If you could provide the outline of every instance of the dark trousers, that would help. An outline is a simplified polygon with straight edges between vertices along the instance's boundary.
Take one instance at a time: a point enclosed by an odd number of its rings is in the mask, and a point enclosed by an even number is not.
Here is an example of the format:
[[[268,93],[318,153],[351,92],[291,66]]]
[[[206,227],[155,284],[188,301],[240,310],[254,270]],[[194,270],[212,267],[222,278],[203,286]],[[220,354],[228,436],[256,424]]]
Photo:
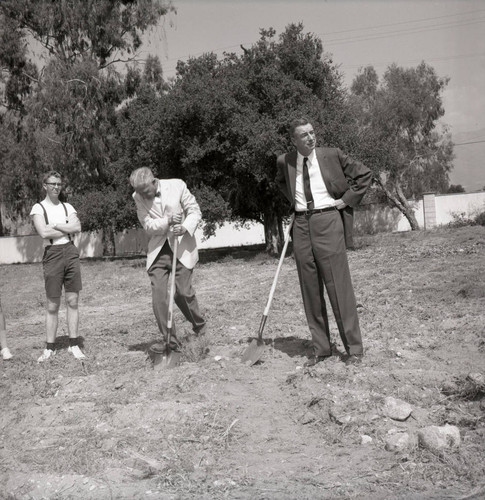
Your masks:
[[[165,339],[169,333],[167,329],[169,292],[168,291],[169,279],[172,269],[172,263],[173,253],[168,243],[166,242],[153,263],[148,270],[148,274],[151,282],[153,311],[156,318],[159,329]],[[177,260],[175,275],[175,294],[174,299],[176,304],[185,317],[192,325],[193,331],[197,334],[203,333],[206,325],[204,318],[200,314],[198,302],[192,284],[192,270],[187,268]],[[172,322],[172,332],[175,333],[175,324]]]
[[[325,285],[343,344],[348,354],[362,354],[363,349],[356,304],[346,252],[343,225],[340,213],[336,210],[317,214],[296,216],[293,229],[293,246],[307,321],[312,337],[315,355],[320,356],[331,355],[331,348],[328,319],[323,287]]]

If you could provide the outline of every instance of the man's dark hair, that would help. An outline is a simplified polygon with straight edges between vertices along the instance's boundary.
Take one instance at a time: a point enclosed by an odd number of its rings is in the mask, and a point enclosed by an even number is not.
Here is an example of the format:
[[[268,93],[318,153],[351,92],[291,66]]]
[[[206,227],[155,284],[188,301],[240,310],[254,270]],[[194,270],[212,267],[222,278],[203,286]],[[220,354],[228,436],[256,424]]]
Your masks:
[[[305,125],[310,124],[310,122],[307,118],[303,117],[302,117],[292,120],[289,126],[289,133],[290,137],[293,137],[295,130],[297,127]]]

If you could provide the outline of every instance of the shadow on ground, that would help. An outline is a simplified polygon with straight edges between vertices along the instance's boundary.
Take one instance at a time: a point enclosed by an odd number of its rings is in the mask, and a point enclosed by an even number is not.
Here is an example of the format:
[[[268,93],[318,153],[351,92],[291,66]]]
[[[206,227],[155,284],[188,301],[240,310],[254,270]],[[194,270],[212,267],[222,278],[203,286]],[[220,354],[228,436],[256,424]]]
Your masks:
[[[292,336],[288,337],[284,337],[272,339],[268,338],[262,339],[267,346],[273,346],[273,348],[284,353],[290,357],[301,356],[305,356],[309,357],[313,354],[312,343],[308,340]],[[250,344],[253,340],[257,340],[257,337],[247,337],[247,343]]]
[[[129,351],[140,351],[145,353],[149,357],[151,362],[153,363],[155,359],[156,354],[150,349],[152,345],[153,345],[160,342],[160,339],[155,339],[150,341],[129,345],[128,348]]]
[[[291,336],[289,337],[283,337],[274,339],[263,339],[266,345],[272,345],[274,349],[284,353],[290,357],[300,357],[304,356],[308,358],[313,355],[313,351],[312,342],[309,340]],[[341,351],[336,344],[332,343],[332,355],[341,357],[341,358],[345,356],[345,352]],[[257,340],[257,337],[248,337],[247,342],[249,343],[253,340]]]

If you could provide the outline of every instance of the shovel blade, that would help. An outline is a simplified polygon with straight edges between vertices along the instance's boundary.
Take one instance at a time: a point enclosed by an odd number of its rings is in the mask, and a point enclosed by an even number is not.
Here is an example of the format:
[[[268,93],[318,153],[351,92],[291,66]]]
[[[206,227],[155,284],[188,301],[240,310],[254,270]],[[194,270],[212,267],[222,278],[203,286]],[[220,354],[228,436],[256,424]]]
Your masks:
[[[158,353],[155,357],[154,362],[154,369],[156,370],[171,369],[177,367],[180,363],[181,353],[172,351],[170,353],[166,353],[162,355]]]
[[[259,361],[263,354],[265,349],[265,343],[261,340],[254,339],[246,349],[243,354],[241,358],[241,362],[250,366],[254,364]]]
[[[180,364],[181,353],[173,350],[166,344],[153,344],[150,349],[153,355],[153,365],[155,370],[165,369],[169,369],[174,368]]]

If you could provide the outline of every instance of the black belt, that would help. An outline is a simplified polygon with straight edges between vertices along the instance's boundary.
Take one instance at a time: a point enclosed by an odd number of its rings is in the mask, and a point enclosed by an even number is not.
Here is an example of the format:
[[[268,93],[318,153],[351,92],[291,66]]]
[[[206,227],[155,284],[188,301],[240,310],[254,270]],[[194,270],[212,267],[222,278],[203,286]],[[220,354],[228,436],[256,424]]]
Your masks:
[[[319,213],[328,212],[337,210],[337,208],[335,207],[329,207],[325,208],[319,209],[314,209],[303,211],[295,211],[295,215],[298,216],[304,216],[311,215]]]

